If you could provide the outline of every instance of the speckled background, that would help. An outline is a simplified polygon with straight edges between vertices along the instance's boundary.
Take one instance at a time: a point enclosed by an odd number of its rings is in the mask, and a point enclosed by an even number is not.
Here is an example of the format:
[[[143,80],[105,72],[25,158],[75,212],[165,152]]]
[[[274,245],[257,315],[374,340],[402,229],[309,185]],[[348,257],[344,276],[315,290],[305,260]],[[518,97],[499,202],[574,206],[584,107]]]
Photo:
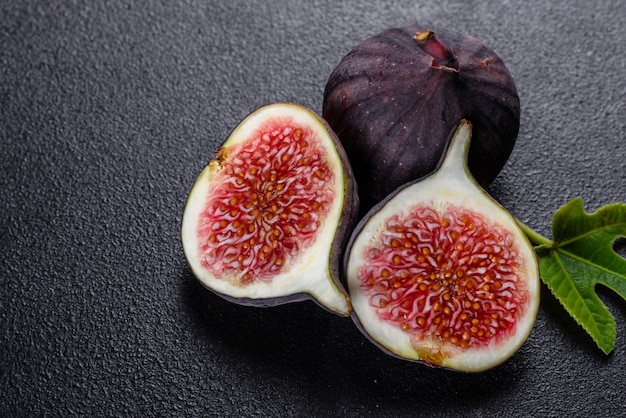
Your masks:
[[[626,303],[604,288],[598,291],[618,322],[615,352],[604,356],[544,288],[537,324],[525,346],[507,363],[483,374],[465,375],[391,359],[368,342],[347,319],[334,316],[308,301],[264,310],[230,304],[203,289],[194,279],[184,259],[179,234],[183,205],[196,176],[238,121],[257,106],[274,101],[293,101],[320,112],[325,81],[333,68],[356,43],[387,28],[417,22],[453,28],[482,39],[503,58],[516,81],[522,104],[522,123],[518,143],[508,163],[489,191],[513,214],[543,234],[550,235],[551,214],[569,199],[581,195],[589,211],[612,201],[626,201],[626,33],[623,29],[626,9],[623,0],[525,1],[240,1],[115,1],[109,2],[2,0],[0,4],[0,416],[450,416],[616,416],[626,414]]]

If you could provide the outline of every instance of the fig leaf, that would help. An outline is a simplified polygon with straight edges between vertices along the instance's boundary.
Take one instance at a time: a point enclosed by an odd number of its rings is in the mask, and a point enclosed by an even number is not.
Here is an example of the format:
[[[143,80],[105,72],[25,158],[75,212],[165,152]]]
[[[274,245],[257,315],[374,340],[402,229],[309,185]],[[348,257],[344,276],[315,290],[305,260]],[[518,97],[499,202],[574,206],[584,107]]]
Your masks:
[[[626,260],[614,250],[615,241],[621,237],[626,237],[626,203],[613,203],[602,207],[592,213],[585,212],[582,200],[577,198],[572,200],[555,212],[553,219],[553,241],[548,240],[527,229],[527,234],[535,246],[539,261],[541,278],[555,296],[569,313],[585,330],[604,353],[608,354],[614,349],[616,337],[616,327],[614,318],[598,296],[595,289],[596,285],[601,284],[614,291],[626,300]]]

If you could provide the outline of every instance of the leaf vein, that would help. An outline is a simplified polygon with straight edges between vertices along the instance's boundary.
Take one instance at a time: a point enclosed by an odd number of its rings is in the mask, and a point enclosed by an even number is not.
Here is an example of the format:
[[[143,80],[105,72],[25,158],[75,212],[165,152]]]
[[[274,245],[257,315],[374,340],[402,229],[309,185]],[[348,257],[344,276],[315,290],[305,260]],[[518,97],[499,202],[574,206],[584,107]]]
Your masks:
[[[572,259],[576,261],[593,267],[598,270],[602,271],[603,273],[613,275],[618,277],[626,281],[626,270],[622,272],[620,271],[614,271],[609,269],[602,265],[593,262],[587,258],[580,256],[575,253],[561,248],[555,250],[556,252],[567,256]],[[594,283],[603,282],[595,278]]]

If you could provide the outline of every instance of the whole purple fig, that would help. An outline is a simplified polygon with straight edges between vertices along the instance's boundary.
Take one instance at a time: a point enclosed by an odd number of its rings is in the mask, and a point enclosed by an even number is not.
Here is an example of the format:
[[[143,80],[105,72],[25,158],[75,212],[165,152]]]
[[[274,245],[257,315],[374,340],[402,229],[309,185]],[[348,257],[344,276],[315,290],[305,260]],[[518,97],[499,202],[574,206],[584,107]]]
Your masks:
[[[324,94],[323,115],[340,139],[350,159],[362,198],[374,203],[381,200],[399,186],[433,172],[440,162],[448,145],[449,133],[463,119],[469,120],[474,128],[469,157],[469,169],[479,184],[485,187],[497,176],[511,153],[519,130],[520,114],[519,98],[512,77],[501,59],[489,48],[475,38],[444,30],[431,30],[416,26],[387,30],[362,42],[344,57],[329,77]]]

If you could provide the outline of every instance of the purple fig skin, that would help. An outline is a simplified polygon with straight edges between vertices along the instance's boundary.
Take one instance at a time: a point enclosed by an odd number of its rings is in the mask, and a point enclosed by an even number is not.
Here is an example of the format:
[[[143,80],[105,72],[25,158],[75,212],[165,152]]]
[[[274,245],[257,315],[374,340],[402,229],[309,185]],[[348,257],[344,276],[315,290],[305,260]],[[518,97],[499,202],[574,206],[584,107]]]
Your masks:
[[[520,118],[520,102],[514,82],[502,60],[489,48],[475,38],[436,28],[426,37],[427,28],[416,26],[390,29],[362,42],[344,57],[329,77],[325,90],[322,115],[339,137],[351,160],[363,203],[366,199],[375,204],[401,185],[432,173],[436,168],[445,150],[449,132],[463,119],[469,120],[475,128],[469,158],[469,168],[479,184],[485,188],[498,175],[512,151],[519,130]],[[424,35],[421,40],[416,40],[416,32]]]

